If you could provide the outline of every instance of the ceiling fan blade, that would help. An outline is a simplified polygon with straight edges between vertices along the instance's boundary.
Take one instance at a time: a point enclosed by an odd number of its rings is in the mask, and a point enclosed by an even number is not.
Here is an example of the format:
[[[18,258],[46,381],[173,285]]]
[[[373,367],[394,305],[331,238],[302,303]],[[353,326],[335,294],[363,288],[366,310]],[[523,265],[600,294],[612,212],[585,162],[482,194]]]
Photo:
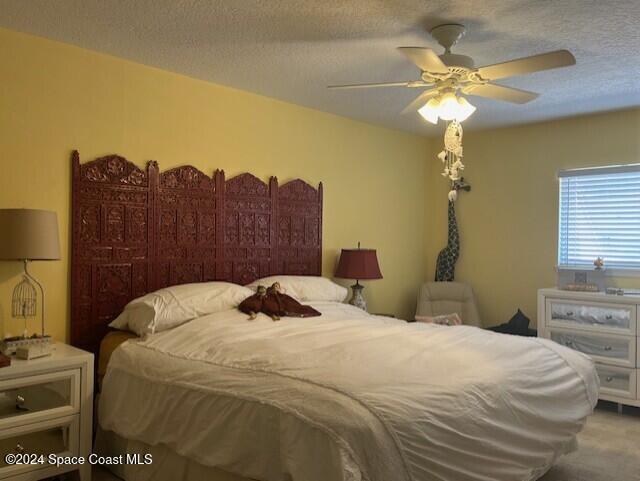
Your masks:
[[[478,68],[478,71],[483,78],[489,80],[493,80],[561,67],[575,65],[576,61],[574,56],[567,50],[560,50],[518,59]]]
[[[464,93],[470,95],[483,97],[505,101],[518,104],[523,104],[531,101],[537,98],[539,94],[527,91],[495,84],[488,83],[483,85],[476,85],[464,89]]]
[[[413,63],[422,71],[438,73],[448,73],[449,71],[447,67],[433,50],[429,48],[419,47],[399,47],[398,50],[400,51]]]
[[[333,89],[351,89],[364,88],[387,87],[408,87],[411,82],[407,81],[402,82],[397,82],[375,83],[355,84],[337,85],[329,86],[326,88]]]
[[[431,89],[433,90],[428,90],[423,92],[406,107],[400,112],[403,114],[414,112],[420,108],[432,97],[438,94],[440,92],[436,89]]]

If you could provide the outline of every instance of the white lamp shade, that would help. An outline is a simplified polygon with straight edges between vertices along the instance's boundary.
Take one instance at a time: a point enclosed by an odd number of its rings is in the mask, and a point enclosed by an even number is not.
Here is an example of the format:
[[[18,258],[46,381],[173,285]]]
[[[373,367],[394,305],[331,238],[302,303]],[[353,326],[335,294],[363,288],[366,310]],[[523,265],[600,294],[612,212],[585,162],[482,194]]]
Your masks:
[[[454,93],[449,92],[443,95],[440,101],[439,108],[439,117],[444,120],[448,121],[452,120],[456,118],[459,110],[459,105],[456,97]]]
[[[423,118],[431,123],[436,124],[440,118],[446,121],[455,120],[462,122],[475,112],[476,108],[463,97],[458,97],[452,92],[447,92],[440,98],[432,98],[422,107],[418,111]]]
[[[60,260],[60,249],[57,216],[55,212],[43,210],[29,209],[0,209],[0,260]]]
[[[439,104],[438,99],[432,98],[422,107],[418,111],[421,116],[426,120],[433,124],[437,124],[438,120],[438,112]]]
[[[463,97],[458,97],[458,103],[459,107],[458,112],[456,119],[460,122],[464,121],[471,115],[475,112],[476,108]]]

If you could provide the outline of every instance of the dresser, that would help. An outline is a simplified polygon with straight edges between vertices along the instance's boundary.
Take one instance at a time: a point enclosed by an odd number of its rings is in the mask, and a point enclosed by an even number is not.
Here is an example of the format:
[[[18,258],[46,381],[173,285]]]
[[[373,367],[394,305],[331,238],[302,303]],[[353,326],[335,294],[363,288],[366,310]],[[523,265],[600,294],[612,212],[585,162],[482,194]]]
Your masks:
[[[640,307],[640,296],[620,296],[597,293],[573,292],[550,288],[538,290],[538,335],[588,355],[595,361],[600,383],[600,399],[640,407],[640,340],[638,328],[638,315]]]
[[[33,454],[47,458],[51,454],[62,456],[81,456],[86,459],[91,452],[93,401],[93,355],[65,344],[55,343],[52,355],[32,360],[19,360],[13,357],[11,366],[0,368],[0,481],[34,481],[79,469],[77,465],[54,466],[45,461],[31,464],[13,465],[6,463],[7,454]],[[78,470],[80,481],[91,481],[91,465],[85,464]]]

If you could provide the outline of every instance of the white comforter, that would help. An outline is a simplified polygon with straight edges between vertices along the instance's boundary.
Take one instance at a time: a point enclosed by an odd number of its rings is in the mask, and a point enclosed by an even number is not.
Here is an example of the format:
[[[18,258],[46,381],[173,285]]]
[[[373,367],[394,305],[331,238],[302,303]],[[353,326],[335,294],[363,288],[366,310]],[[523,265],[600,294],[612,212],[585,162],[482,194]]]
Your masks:
[[[314,304],[324,315],[307,319],[286,318],[276,323],[263,316],[252,322],[235,310],[208,315],[140,342],[128,342],[114,352],[104,381],[99,415],[102,428],[153,445],[160,443],[191,459],[244,476],[267,481],[338,481],[342,480],[411,481],[529,481],[541,477],[558,456],[573,449],[576,436],[596,403],[598,383],[592,362],[587,357],[546,340],[501,335],[470,327],[443,327],[370,316],[348,305],[335,303]]]

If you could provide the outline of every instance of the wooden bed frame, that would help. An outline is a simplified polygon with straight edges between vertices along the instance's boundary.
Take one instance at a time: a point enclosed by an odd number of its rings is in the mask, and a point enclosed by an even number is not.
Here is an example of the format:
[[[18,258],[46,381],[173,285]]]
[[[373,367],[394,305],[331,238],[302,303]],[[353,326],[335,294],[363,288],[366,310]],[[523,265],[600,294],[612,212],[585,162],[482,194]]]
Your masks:
[[[72,155],[71,338],[71,345],[96,353],[110,323],[130,300],[169,285],[217,280],[246,284],[262,277],[279,274],[304,275],[321,275],[323,183],[317,189],[298,178],[279,187],[277,177],[271,177],[267,184],[247,172],[227,180],[223,170],[216,170],[211,178],[192,166],[179,167],[161,173],[155,160],[148,162],[145,171],[119,155],[109,155],[84,164],[80,164],[79,153],[75,150]]]

